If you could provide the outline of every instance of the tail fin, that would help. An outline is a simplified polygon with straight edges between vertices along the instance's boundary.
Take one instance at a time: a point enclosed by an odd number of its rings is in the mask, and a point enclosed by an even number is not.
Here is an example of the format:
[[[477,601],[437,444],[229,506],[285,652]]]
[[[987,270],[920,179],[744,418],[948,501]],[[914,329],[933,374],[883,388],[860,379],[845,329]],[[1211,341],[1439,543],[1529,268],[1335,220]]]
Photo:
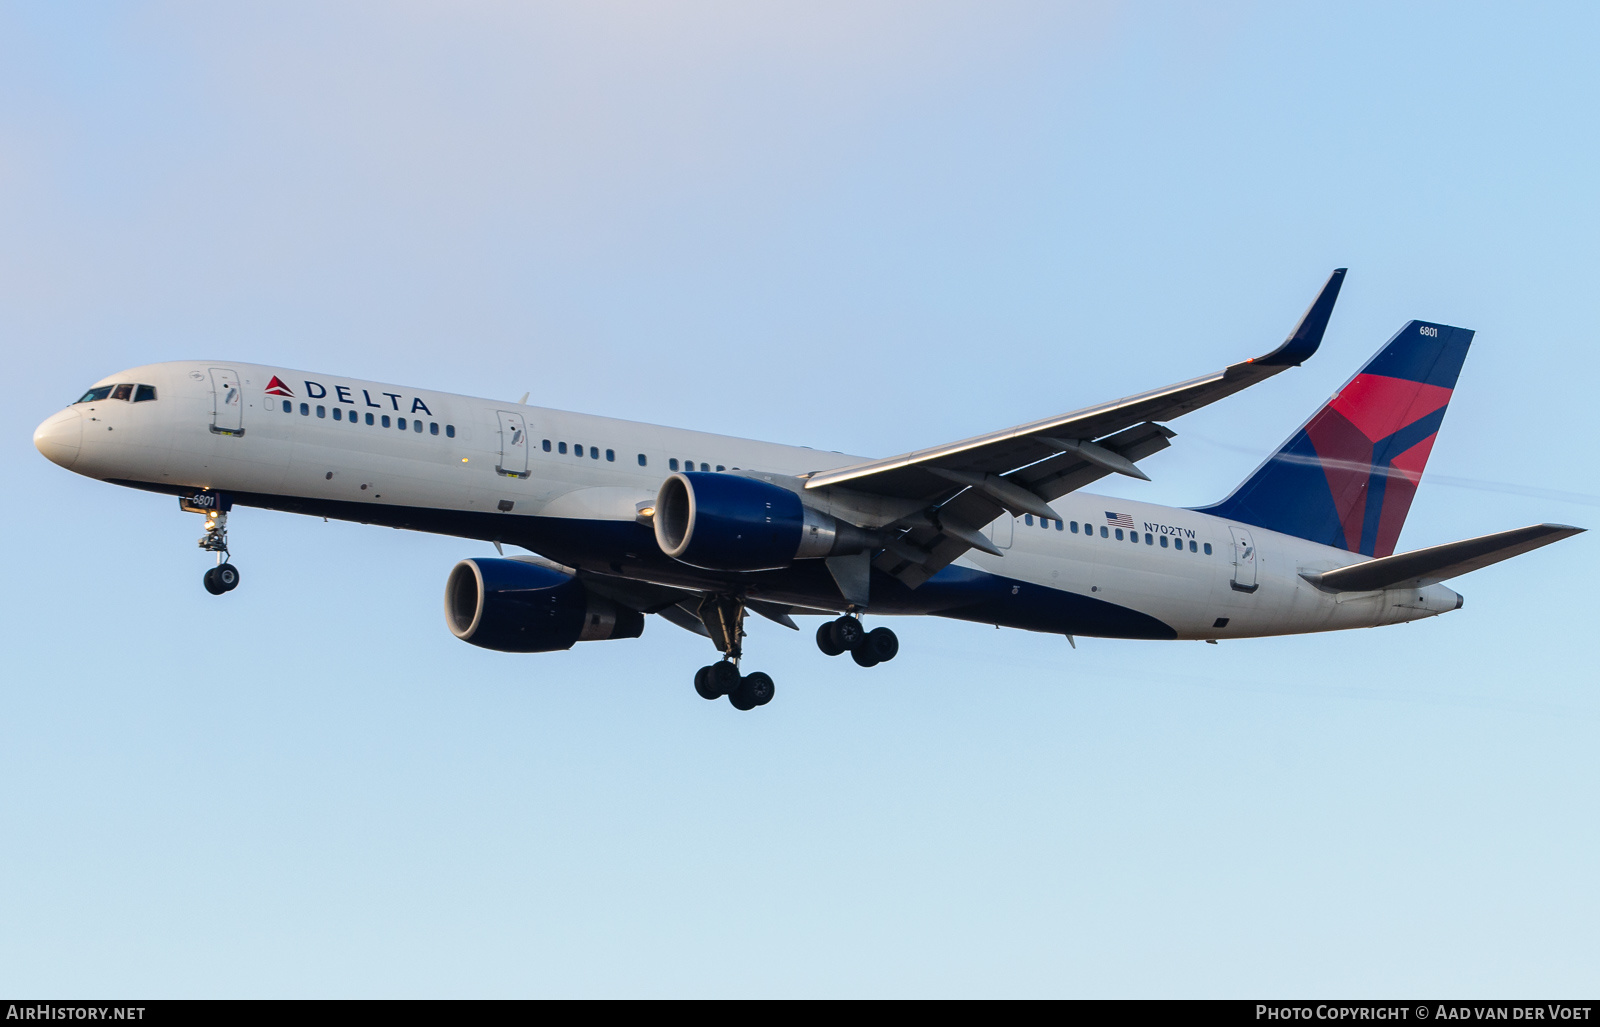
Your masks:
[[[1337,393],[1224,501],[1199,511],[1375,557],[1392,555],[1474,333],[1469,330],[1413,320],[1406,325]]]

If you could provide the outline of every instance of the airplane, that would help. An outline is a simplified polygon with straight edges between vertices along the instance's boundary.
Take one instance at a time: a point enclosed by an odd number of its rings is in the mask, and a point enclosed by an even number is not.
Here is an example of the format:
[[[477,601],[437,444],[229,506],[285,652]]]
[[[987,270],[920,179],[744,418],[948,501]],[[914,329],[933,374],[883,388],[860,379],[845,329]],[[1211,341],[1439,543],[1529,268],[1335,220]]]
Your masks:
[[[1266,354],[1175,385],[935,447],[878,460],[527,405],[469,397],[227,360],[162,362],[111,374],[36,429],[33,444],[50,461],[89,478],[178,497],[180,509],[206,517],[200,548],[216,555],[202,582],[216,596],[240,584],[228,547],[227,514],[238,505],[491,541],[501,556],[463,558],[447,574],[445,622],[456,638],[494,651],[564,651],[578,642],[639,637],[650,614],[710,639],[722,657],[694,674],[695,692],[746,711],[770,703],[776,691],[771,675],[742,669],[747,613],[798,629],[794,616],[821,615],[817,648],[868,667],[896,658],[900,642],[888,626],[866,627],[866,616],[930,615],[1076,637],[1204,641],[1328,631],[1413,621],[1462,608],[1464,598],[1441,582],[1584,531],[1550,522],[1396,554],[1395,548],[1474,332],[1413,319],[1223,501],[1177,509],[1080,491],[1109,474],[1149,480],[1137,462],[1169,447],[1176,433],[1163,423],[1256,385],[1310,358],[1320,346],[1347,270],[1335,269],[1285,341]]]

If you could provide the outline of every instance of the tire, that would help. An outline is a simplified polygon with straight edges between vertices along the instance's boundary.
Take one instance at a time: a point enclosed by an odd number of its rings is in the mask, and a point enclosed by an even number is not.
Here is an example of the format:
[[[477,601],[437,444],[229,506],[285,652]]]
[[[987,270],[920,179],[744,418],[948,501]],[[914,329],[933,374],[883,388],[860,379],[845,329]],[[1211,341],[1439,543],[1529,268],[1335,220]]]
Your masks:
[[[868,633],[863,641],[863,648],[869,652],[878,663],[891,661],[898,653],[899,645],[897,637],[893,631],[885,627],[879,627]]]
[[[832,657],[840,655],[847,650],[839,644],[835,636],[833,622],[824,622],[819,627],[816,634],[816,642],[819,649],[826,655]]]
[[[755,672],[745,677],[742,682],[739,691],[744,697],[752,702],[754,706],[763,706],[771,702],[775,694],[775,686],[771,677],[763,672]]]
[[[732,662],[723,661],[706,667],[706,680],[709,690],[714,690],[716,696],[731,695],[740,687],[741,679],[737,668]]]
[[[225,562],[214,569],[215,579],[224,592],[229,592],[239,586],[239,573],[237,568],[230,563]]]
[[[836,645],[843,651],[853,651],[859,646],[864,634],[861,627],[860,622],[850,617],[842,617],[830,622],[832,637]]]
[[[851,657],[860,667],[875,667],[880,661],[872,652],[868,645],[864,644],[851,651]]]
[[[744,689],[739,689],[728,695],[729,702],[737,709],[743,711],[748,711],[754,708],[757,704],[754,699],[744,693]]]
[[[694,682],[695,690],[700,697],[707,700],[716,700],[723,694],[716,690],[710,679],[711,666],[699,668],[695,675]]]
[[[217,568],[214,567],[206,571],[203,576],[203,585],[207,592],[213,595],[222,595],[226,590],[216,579],[216,574]]]

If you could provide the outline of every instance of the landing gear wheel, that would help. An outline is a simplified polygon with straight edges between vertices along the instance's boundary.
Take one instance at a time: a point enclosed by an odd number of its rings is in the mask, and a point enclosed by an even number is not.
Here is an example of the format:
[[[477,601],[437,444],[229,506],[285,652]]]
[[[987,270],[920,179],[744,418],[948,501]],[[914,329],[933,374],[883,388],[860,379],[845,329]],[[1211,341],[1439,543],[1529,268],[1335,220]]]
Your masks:
[[[834,622],[823,622],[819,627],[816,634],[816,643],[820,651],[830,657],[841,655],[846,650],[836,639],[834,629]]]
[[[853,650],[858,647],[863,636],[863,631],[859,621],[846,615],[825,624],[831,648],[835,648],[840,653]],[[821,633],[819,633],[819,647],[821,644]],[[829,652],[829,648],[824,648],[823,652]]]
[[[704,668],[706,690],[714,693],[713,698],[731,694],[737,690],[741,681],[737,666],[730,661],[723,661]]]
[[[217,580],[217,572],[219,568],[213,567],[205,572],[203,576],[203,585],[207,592],[213,595],[222,595],[226,590]]]
[[[871,667],[893,659],[898,654],[899,646],[897,637],[889,628],[881,627],[863,635],[858,645],[851,650],[851,658],[861,667]]]
[[[859,648],[869,651],[875,658],[876,662],[887,662],[891,660],[898,654],[899,646],[898,640],[894,632],[886,627],[878,627],[865,635]]]
[[[721,698],[723,693],[717,690],[710,679],[712,666],[701,667],[696,673],[694,680],[695,691],[704,699],[711,700]]]
[[[738,688],[728,695],[730,704],[742,711],[747,711],[770,702],[775,694],[775,688],[771,677],[764,673],[757,672],[742,678]]]
[[[771,677],[763,672],[756,672],[745,677],[742,681],[738,691],[753,701],[754,706],[763,706],[771,702],[775,694],[775,686]]]
[[[214,569],[215,579],[225,593],[237,588],[239,582],[239,573],[236,567],[230,563],[224,562]]]

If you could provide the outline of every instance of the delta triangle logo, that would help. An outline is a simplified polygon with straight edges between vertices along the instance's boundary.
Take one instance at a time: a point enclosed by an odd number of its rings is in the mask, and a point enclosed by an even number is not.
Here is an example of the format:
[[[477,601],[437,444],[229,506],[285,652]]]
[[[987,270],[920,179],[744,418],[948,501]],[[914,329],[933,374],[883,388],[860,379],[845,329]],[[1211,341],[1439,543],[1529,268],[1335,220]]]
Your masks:
[[[283,396],[292,398],[294,394],[291,390],[278,376],[274,375],[269,382],[264,391],[269,395]]]

